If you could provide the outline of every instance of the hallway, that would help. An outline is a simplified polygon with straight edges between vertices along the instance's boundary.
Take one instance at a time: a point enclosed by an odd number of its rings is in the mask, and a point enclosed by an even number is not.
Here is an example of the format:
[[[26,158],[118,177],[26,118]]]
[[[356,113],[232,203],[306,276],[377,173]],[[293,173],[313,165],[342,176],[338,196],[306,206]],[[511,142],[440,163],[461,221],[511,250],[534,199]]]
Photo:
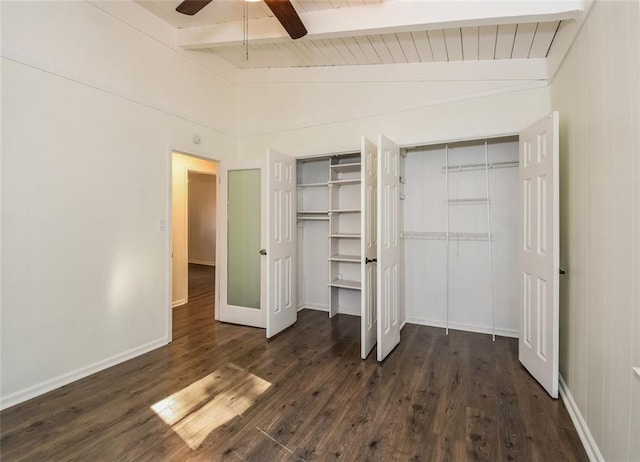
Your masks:
[[[215,267],[195,264],[189,264],[189,302],[181,306],[174,308],[172,312],[173,318],[173,341],[188,334],[208,326],[214,322],[215,282]]]

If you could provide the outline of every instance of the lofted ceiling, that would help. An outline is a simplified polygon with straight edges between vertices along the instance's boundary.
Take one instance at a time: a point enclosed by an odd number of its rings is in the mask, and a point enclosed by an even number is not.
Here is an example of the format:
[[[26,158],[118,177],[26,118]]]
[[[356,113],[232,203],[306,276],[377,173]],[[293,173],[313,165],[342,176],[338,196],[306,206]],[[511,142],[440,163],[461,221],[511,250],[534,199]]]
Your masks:
[[[507,2],[464,0],[290,0],[310,33],[304,38],[291,41],[264,2],[248,2],[249,49],[248,60],[242,41],[244,6],[243,0],[214,0],[195,16],[186,16],[174,11],[180,1],[146,1],[137,2],[176,29],[177,44],[186,49],[196,49],[216,54],[239,69],[445,62],[546,58],[553,46],[554,39],[562,23],[574,18],[580,10],[579,0],[550,1],[514,0]]]

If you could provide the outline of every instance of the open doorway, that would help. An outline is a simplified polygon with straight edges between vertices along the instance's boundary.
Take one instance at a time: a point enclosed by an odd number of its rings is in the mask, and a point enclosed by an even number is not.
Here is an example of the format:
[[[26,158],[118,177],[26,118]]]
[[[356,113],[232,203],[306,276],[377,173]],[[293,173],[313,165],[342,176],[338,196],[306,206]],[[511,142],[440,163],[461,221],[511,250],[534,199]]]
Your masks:
[[[191,302],[205,295],[212,291],[215,281],[216,251],[216,187],[217,175],[208,173],[200,173],[189,169],[188,174],[188,216],[187,220],[188,232],[188,297]]]
[[[172,340],[177,339],[214,321],[215,301],[216,231],[216,203],[218,162],[176,152],[172,152]]]

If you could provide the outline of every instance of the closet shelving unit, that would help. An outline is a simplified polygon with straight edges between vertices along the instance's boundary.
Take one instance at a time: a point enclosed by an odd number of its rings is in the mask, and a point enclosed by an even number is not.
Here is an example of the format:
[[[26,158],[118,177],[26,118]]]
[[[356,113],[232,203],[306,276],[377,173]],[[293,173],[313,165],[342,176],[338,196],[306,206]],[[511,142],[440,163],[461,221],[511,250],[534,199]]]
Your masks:
[[[327,310],[331,317],[339,312],[360,313],[361,241],[361,156],[359,152],[300,158],[297,162],[298,186],[297,220],[298,220],[300,267],[299,278],[301,306]],[[323,296],[321,286],[325,287],[327,296]],[[319,239],[326,240],[326,251],[323,250],[325,243]]]
[[[297,186],[298,192],[297,217],[298,221],[328,221],[328,176],[323,168],[327,163],[325,159],[311,159],[298,161],[297,166],[298,183]]]
[[[360,275],[361,265],[361,203],[360,199],[361,191],[361,158],[360,153],[331,156],[329,168],[329,225],[330,253],[329,260],[330,316],[336,314],[340,307],[340,300],[342,296],[348,297],[343,291],[361,291]]]
[[[445,264],[446,284],[444,291],[444,298],[446,314],[445,325],[447,333],[449,329],[450,291],[450,243],[457,241],[487,241],[489,248],[489,257],[486,269],[491,285],[490,299],[492,322],[492,336],[495,341],[496,325],[496,303],[494,289],[493,245],[494,235],[492,229],[491,211],[492,201],[490,187],[490,171],[494,169],[515,168],[519,166],[519,161],[507,161],[489,162],[488,142],[484,141],[483,146],[484,162],[476,162],[454,164],[450,163],[450,148],[447,144],[443,146],[445,161],[440,171],[445,175],[444,188],[444,194],[445,214],[446,218],[444,231],[422,231],[406,230],[401,233],[402,239],[411,240],[434,240],[446,242],[446,260]],[[458,221],[450,218],[453,208],[458,211],[454,213],[462,213],[466,206],[479,208],[479,212],[473,212],[475,216],[483,216],[486,209],[486,224],[477,232],[463,232],[451,230],[451,223]],[[466,172],[473,172],[477,175],[484,173],[483,181],[477,178],[478,186],[484,190],[474,198],[473,192],[470,196],[451,197],[450,174],[457,174],[464,175]]]
[[[450,260],[449,244],[453,236],[458,238],[454,240],[463,240],[459,238],[465,235],[469,236],[477,233],[451,233],[450,228],[450,206],[470,206],[481,205],[486,206],[487,220],[487,231],[484,235],[489,243],[489,271],[491,287],[492,323],[492,338],[495,342],[495,327],[496,323],[494,285],[493,258],[491,218],[491,207],[489,177],[489,168],[503,168],[512,162],[505,162],[490,164],[488,158],[488,142],[484,141],[484,164],[462,164],[454,166],[450,166],[449,161],[449,146],[445,147],[445,165],[443,169],[446,176],[446,201],[447,205],[446,216],[446,239],[447,245],[446,258],[447,278],[446,301],[446,330],[448,335],[449,325],[449,258]],[[459,198],[451,199],[449,193],[449,174],[452,172],[460,172],[475,171],[484,169],[485,175],[485,184],[486,194],[484,197],[466,198]],[[475,240],[486,240],[484,239],[472,239]]]

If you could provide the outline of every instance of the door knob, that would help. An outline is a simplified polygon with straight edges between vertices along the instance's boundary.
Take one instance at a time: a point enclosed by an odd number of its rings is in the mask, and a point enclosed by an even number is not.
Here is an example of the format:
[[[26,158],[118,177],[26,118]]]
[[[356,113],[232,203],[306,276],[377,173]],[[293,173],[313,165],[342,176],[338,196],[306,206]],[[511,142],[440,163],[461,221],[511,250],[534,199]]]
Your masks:
[[[368,259],[370,258],[365,257],[365,264],[367,264],[373,262],[377,262],[377,259],[376,258],[372,259]]]
[[[267,255],[266,249],[260,249],[259,254],[265,256],[263,255]]]

